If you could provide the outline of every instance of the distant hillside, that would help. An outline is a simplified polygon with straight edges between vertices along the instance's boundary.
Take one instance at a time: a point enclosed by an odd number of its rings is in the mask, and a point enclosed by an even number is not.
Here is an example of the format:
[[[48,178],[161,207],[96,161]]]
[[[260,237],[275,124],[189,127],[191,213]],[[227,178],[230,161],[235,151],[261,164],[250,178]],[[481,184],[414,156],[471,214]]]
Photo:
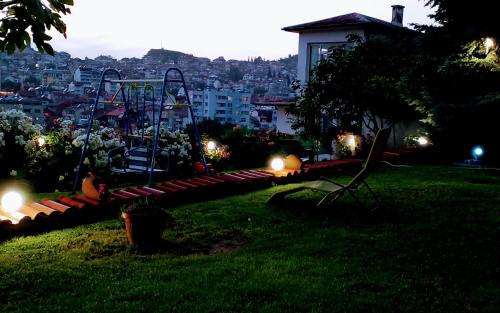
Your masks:
[[[195,58],[193,55],[180,52],[171,50],[161,49],[150,49],[144,57],[145,58],[149,57],[153,58],[158,59],[164,62],[172,60],[175,62],[179,60],[178,59],[182,57],[187,58]]]
[[[286,68],[290,70],[291,69],[296,69],[298,60],[298,55],[290,55],[286,58],[281,58],[278,60],[285,64]]]
[[[207,59],[204,57],[196,57],[191,54],[187,54],[182,52],[164,49],[150,49],[144,56],[143,58],[153,58],[158,59],[164,62],[172,60],[172,61],[177,62],[179,58],[190,59]],[[297,65],[298,55],[290,55],[285,58],[280,58],[279,61],[285,63],[287,68],[296,68]],[[223,57],[219,57],[220,58],[224,59]]]

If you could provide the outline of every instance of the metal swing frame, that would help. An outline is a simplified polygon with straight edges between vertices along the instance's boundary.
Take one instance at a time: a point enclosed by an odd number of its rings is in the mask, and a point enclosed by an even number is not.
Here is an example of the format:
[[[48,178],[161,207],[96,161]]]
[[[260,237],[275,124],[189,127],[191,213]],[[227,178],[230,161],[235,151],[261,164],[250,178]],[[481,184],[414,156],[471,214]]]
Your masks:
[[[117,83],[121,85],[110,102],[114,103],[119,93],[121,93],[125,109],[126,127],[125,131],[126,145],[129,145],[129,132],[131,131],[130,118],[130,104],[126,96],[123,87],[128,83],[136,84],[139,83],[144,83],[144,101],[143,106],[145,115],[145,96],[146,86],[151,86],[153,93],[153,121],[154,133],[153,148],[149,168],[148,186],[152,185],[154,179],[156,160],[159,149],[158,144],[161,125],[161,119],[166,99],[167,89],[172,83],[180,84],[184,92],[186,98],[186,102],[193,127],[194,139],[198,148],[202,163],[205,169],[205,175],[209,176],[208,168],[206,164],[206,160],[201,142],[201,138],[197,126],[196,118],[194,114],[183,74],[179,68],[168,68],[164,74],[163,79],[122,79],[120,72],[115,69],[107,69],[103,71],[98,89],[86,130],[85,140],[80,157],[73,185],[72,193],[75,193],[80,181],[82,165],[87,153],[90,136],[97,107],[100,103],[99,99],[106,83]],[[156,105],[154,101],[154,88],[150,83],[162,83],[161,94],[161,99],[159,103],[159,114],[156,122],[155,115]],[[113,75],[117,79],[108,79],[108,75]],[[178,78],[171,77],[177,73]],[[144,128],[142,131],[142,140],[144,133]]]

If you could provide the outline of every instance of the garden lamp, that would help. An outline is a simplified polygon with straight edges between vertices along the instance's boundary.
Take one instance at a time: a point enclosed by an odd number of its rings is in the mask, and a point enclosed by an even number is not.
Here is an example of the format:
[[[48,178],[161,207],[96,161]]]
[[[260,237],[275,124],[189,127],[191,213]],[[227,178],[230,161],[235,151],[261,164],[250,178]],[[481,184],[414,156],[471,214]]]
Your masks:
[[[37,137],[35,141],[38,147],[41,147],[45,145],[46,141],[45,142],[45,138],[44,136],[41,136]]]
[[[421,146],[426,146],[429,142],[430,141],[426,138],[427,137],[421,136],[417,139],[418,144]]]
[[[9,190],[11,191],[8,191],[2,196],[1,201],[1,208],[4,212],[9,213],[15,212],[15,211],[19,210],[22,206],[24,201],[23,197],[20,192],[13,190]]]
[[[486,54],[487,53],[495,46],[495,43],[493,39],[489,37],[488,37],[484,39],[484,46],[486,50]]]
[[[207,148],[210,152],[211,151],[215,150],[217,146],[215,142],[216,141],[208,141],[207,144]]]
[[[472,154],[473,158],[477,160],[479,158],[483,156],[484,152],[484,151],[483,147],[479,146],[476,146],[472,148]]]
[[[284,169],[285,164],[284,160],[280,157],[276,157],[271,160],[271,168],[275,171],[280,171]]]

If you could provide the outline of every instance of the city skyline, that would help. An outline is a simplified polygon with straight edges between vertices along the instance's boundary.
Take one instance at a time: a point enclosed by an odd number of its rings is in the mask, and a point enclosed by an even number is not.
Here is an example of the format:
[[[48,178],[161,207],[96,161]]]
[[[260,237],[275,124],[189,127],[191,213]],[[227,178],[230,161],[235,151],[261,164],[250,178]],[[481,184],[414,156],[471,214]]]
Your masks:
[[[433,12],[430,8],[424,7],[425,1],[419,0],[408,0],[392,1],[384,0],[334,1],[326,3],[316,0],[305,2],[296,0],[269,2],[257,0],[250,4],[238,5],[238,1],[219,0],[216,7],[213,3],[195,0],[166,4],[151,0],[143,0],[140,8],[130,0],[109,0],[105,1],[88,0],[75,3],[71,15],[62,17],[67,25],[67,39],[51,30],[52,39],[51,43],[56,50],[69,52],[73,57],[86,58],[94,58],[100,55],[110,55],[115,58],[134,57],[142,57],[151,48],[162,48],[214,59],[220,56],[230,59],[245,60],[249,57],[260,57],[273,60],[297,53],[298,35],[280,30],[284,27],[349,13],[356,12],[384,20],[391,21],[391,5],[398,4],[405,6],[403,25],[408,26],[412,23],[429,24],[433,21],[426,16]]]

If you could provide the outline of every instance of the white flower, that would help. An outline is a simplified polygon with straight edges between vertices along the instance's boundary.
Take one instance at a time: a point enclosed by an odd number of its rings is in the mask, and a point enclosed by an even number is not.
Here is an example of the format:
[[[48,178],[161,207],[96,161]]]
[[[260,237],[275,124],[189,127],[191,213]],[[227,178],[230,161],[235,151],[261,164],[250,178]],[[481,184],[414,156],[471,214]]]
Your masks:
[[[23,135],[19,135],[15,136],[15,141],[17,145],[25,145],[26,141],[24,139]]]
[[[90,165],[90,161],[88,157],[84,159],[83,164],[88,165]]]
[[[13,170],[11,170],[10,175],[11,176],[15,177],[16,175],[17,177],[17,171]]]
[[[59,176],[59,181],[62,181],[66,178],[62,175]]]

